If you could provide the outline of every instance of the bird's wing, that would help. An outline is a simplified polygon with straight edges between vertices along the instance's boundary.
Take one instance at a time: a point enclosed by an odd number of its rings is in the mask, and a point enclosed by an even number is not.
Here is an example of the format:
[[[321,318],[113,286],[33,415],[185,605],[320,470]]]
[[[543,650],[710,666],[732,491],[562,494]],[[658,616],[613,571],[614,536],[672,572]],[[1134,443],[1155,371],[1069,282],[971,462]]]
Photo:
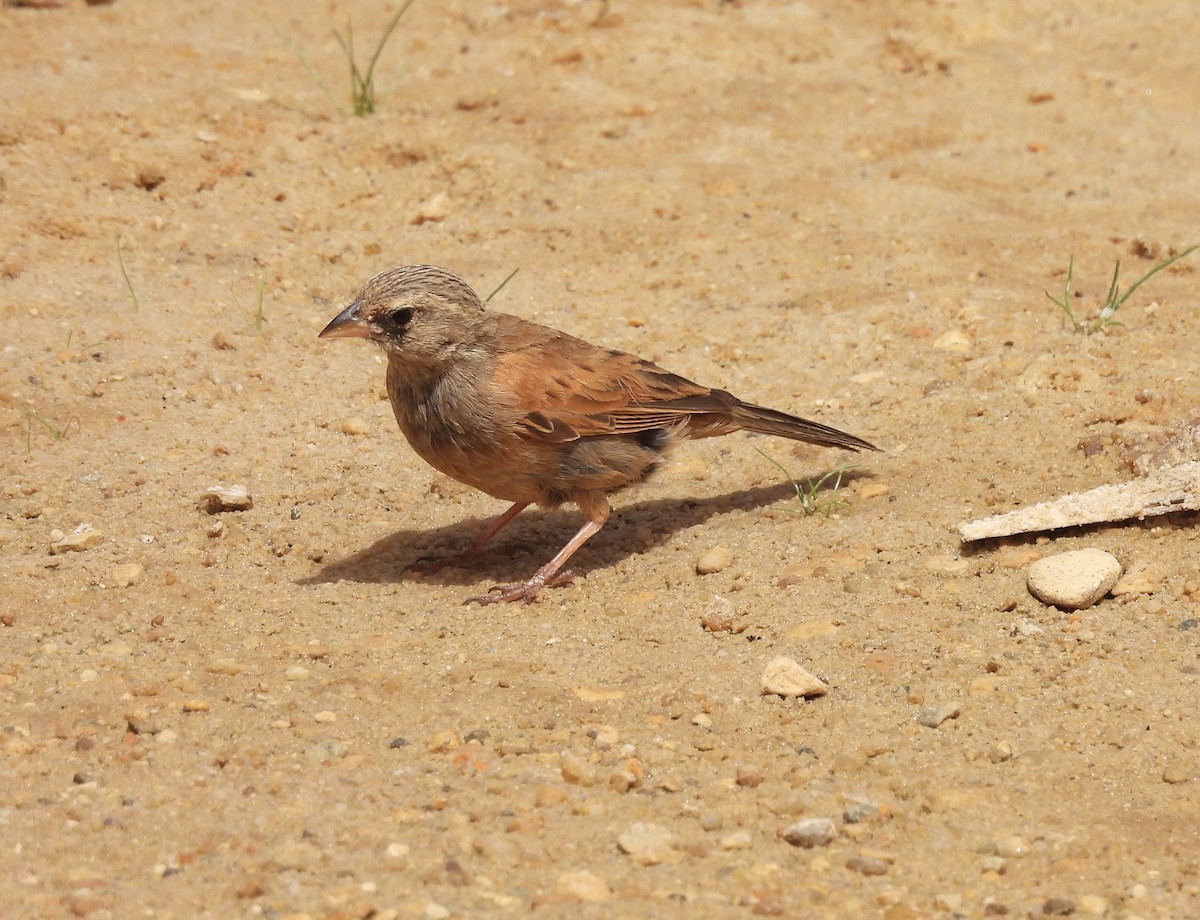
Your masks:
[[[598,347],[558,331],[511,317],[500,326],[500,347],[494,373],[495,384],[514,398],[522,419],[519,424],[533,437],[558,443],[597,435],[630,434],[677,425],[694,415],[729,415],[734,399],[721,391],[713,391],[630,354]]]

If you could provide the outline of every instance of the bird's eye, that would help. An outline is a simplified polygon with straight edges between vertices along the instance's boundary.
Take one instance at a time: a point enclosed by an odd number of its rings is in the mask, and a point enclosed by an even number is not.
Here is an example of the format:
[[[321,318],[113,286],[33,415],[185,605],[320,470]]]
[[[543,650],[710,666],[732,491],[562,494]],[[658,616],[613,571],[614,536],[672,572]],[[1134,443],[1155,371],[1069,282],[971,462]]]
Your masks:
[[[387,316],[388,324],[397,330],[402,330],[409,324],[413,317],[415,311],[410,307],[406,307],[394,311]]]

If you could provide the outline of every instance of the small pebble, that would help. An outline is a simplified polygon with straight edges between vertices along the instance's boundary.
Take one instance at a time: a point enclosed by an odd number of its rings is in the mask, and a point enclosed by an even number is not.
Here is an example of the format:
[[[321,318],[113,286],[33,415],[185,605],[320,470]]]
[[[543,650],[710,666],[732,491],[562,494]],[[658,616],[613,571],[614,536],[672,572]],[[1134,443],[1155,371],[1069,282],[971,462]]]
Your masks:
[[[1025,839],[1017,835],[1013,835],[996,840],[996,853],[1001,857],[1008,859],[1021,858],[1027,856],[1030,852],[1030,847]]]
[[[858,801],[847,804],[843,811],[843,821],[848,824],[855,824],[873,820],[879,816],[881,811],[878,805],[867,801]]]
[[[1042,909],[1044,915],[1051,916],[1068,916],[1074,913],[1076,909],[1075,903],[1069,899],[1054,897],[1046,900],[1043,904]]]
[[[1164,782],[1170,784],[1182,784],[1188,782],[1191,777],[1191,770],[1188,764],[1179,758],[1174,757],[1169,760],[1164,769],[1162,776]]]
[[[849,858],[846,863],[847,868],[867,876],[881,876],[887,874],[888,868],[887,864],[884,860],[873,857],[854,856]]]
[[[426,749],[432,753],[443,753],[457,749],[460,744],[458,737],[452,730],[444,730],[435,734],[428,739],[426,743]]]
[[[1012,758],[1013,752],[1011,744],[1007,741],[1003,740],[995,743],[989,751],[988,756],[989,761],[994,764],[1004,763]]]
[[[597,771],[595,766],[584,758],[574,753],[566,752],[560,758],[560,773],[563,780],[568,783],[588,787],[595,785],[597,781]]]
[[[297,665],[286,668],[284,676],[287,681],[304,681],[309,677],[309,673],[308,669]]]
[[[734,634],[744,632],[749,625],[748,621],[740,619],[732,602],[721,596],[715,595],[710,598],[700,616],[701,627],[710,633],[727,632]]]
[[[218,658],[209,662],[206,668],[207,673],[219,674],[229,676],[233,676],[239,674],[243,670],[243,666],[235,660],[231,658]]]
[[[1078,900],[1077,905],[1080,912],[1092,916],[1103,916],[1108,913],[1110,906],[1108,900],[1101,896],[1088,894],[1081,896]]]
[[[777,835],[791,845],[796,847],[809,848],[827,846],[838,835],[833,821],[827,818],[814,817],[799,820],[778,831]]]
[[[201,713],[210,711],[210,705],[206,700],[200,699],[192,699],[184,702],[182,708],[184,712],[195,713]]]
[[[749,849],[752,845],[752,839],[749,832],[742,830],[728,835],[721,840],[721,848],[728,851],[735,850]]]
[[[928,707],[921,710],[916,720],[920,725],[931,728],[937,728],[945,721],[958,718],[961,712],[961,705],[953,702],[934,707]]]
[[[314,721],[323,724],[330,724],[336,722],[336,714],[331,711],[325,710],[314,714]]]
[[[452,915],[450,910],[446,907],[436,902],[428,902],[421,916],[427,920],[448,920]]]
[[[422,202],[417,208],[410,219],[410,223],[418,225],[428,222],[439,222],[445,220],[449,213],[450,199],[446,192],[440,190]]]
[[[369,434],[370,430],[368,423],[364,420],[358,417],[351,417],[341,420],[340,427],[342,433],[352,436],[361,436]]]
[[[739,765],[736,771],[736,782],[738,786],[749,788],[755,788],[763,782],[765,778],[765,771],[761,766],[755,765]]]
[[[559,876],[556,883],[556,891],[560,895],[577,900],[592,903],[599,903],[609,900],[613,893],[608,884],[595,874],[586,870],[565,873]]]
[[[719,545],[707,549],[699,556],[695,568],[698,575],[705,575],[717,573],[729,567],[733,561],[733,556],[731,551],[727,546]]]
[[[1043,602],[1063,610],[1076,610],[1090,607],[1110,592],[1121,575],[1121,563],[1111,554],[1095,548],[1069,551],[1044,558],[1030,565],[1027,575],[1027,587],[1032,595]]]
[[[957,329],[951,329],[941,334],[933,343],[934,349],[962,354],[969,351],[972,343],[970,337],[962,331]]]
[[[943,893],[936,896],[935,901],[935,905],[940,909],[952,913],[957,913],[961,910],[963,903],[963,896],[958,893]]]
[[[618,849],[644,866],[675,863],[682,860],[683,854],[678,850],[673,836],[667,829],[655,824],[636,822],[624,833],[618,837]]]
[[[241,485],[226,486],[214,485],[205,490],[198,496],[197,503],[199,509],[209,514],[224,512],[248,510],[253,507],[252,497],[245,486]]]
[[[94,529],[91,524],[80,524],[71,534],[63,535],[61,531],[52,531],[51,536],[50,550],[51,556],[69,552],[80,552],[92,549],[103,543],[104,537],[102,533]]]
[[[116,586],[122,588],[128,588],[139,581],[144,571],[143,566],[137,563],[126,563],[115,566],[113,570],[113,581]]]
[[[809,672],[793,659],[781,656],[773,659],[767,663],[761,677],[762,694],[774,694],[785,697],[789,696],[809,698],[823,696],[829,691],[825,683]]]
[[[389,859],[402,859],[410,853],[410,846],[399,842],[393,842],[386,847],[385,854]]]

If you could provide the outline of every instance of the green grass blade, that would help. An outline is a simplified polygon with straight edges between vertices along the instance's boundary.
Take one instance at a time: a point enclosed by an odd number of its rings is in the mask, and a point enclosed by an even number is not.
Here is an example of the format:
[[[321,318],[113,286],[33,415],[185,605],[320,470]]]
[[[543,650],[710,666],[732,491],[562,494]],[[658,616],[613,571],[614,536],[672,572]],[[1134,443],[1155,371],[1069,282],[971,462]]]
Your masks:
[[[136,292],[126,268],[123,258],[119,233],[116,239],[116,250],[119,266],[121,272],[130,294],[134,305],[135,312],[140,312],[140,304]]]
[[[485,304],[490,303],[494,296],[500,292],[519,271],[519,267],[513,270],[488,296],[484,301]]]

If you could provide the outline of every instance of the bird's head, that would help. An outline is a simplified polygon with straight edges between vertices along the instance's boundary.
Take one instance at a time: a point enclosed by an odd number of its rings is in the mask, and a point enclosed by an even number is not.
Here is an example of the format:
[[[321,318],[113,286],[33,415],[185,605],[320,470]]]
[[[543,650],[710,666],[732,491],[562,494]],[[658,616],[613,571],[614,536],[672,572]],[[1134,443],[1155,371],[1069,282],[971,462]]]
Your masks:
[[[460,348],[475,343],[486,315],[483,304],[472,288],[458,275],[446,269],[427,265],[409,265],[382,272],[365,283],[355,295],[353,301],[321,331],[320,338],[354,337],[370,339],[380,345],[389,355],[413,364],[435,364],[453,357]]]

